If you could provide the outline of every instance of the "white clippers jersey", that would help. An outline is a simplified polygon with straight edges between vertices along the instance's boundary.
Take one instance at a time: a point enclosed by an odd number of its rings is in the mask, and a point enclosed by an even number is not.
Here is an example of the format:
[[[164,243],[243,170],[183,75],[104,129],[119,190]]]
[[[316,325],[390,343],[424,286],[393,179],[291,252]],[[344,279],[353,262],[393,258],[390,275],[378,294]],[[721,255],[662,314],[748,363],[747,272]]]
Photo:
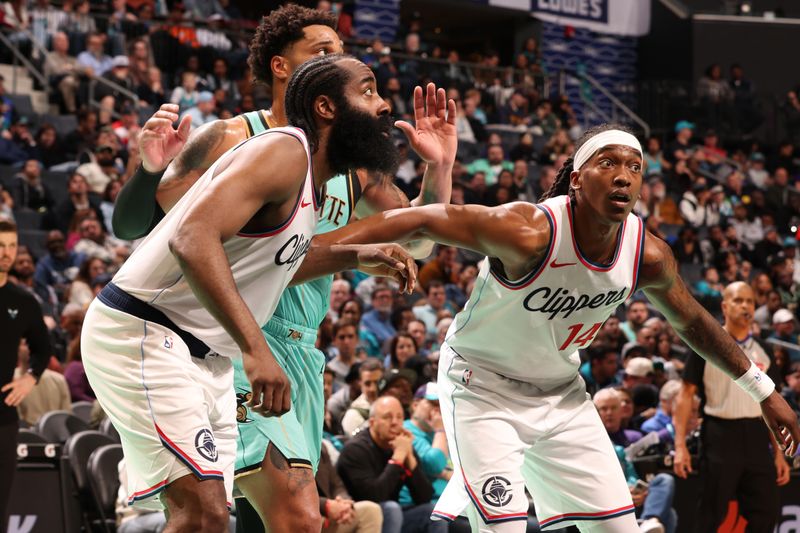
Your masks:
[[[574,237],[571,206],[568,196],[558,196],[537,205],[545,214],[551,226],[550,243],[543,262],[533,271],[517,281],[508,280],[492,268],[488,257],[483,261],[473,290],[466,306],[456,317],[448,332],[446,343],[468,362],[506,377],[530,383],[545,391],[571,381],[577,374],[580,363],[578,349],[588,347],[609,315],[635,291],[644,242],[644,228],[640,219],[631,213],[620,226],[614,258],[610,265],[597,265],[582,256]]]
[[[220,158],[192,187],[127,260],[112,281],[128,293],[162,311],[179,327],[194,335],[220,355],[231,356],[241,355],[237,345],[224,329],[198,301],[170,250],[168,243],[188,209],[209,185],[219,163],[231,152],[262,135],[290,135],[302,143],[308,156],[309,149],[304,133],[296,127],[270,129],[241,143]],[[237,288],[258,324],[263,325],[269,320],[283,291],[288,285],[308,250],[318,219],[321,202],[314,185],[309,155],[306,177],[297,197],[292,215],[279,226],[258,234],[237,233],[223,244]]]

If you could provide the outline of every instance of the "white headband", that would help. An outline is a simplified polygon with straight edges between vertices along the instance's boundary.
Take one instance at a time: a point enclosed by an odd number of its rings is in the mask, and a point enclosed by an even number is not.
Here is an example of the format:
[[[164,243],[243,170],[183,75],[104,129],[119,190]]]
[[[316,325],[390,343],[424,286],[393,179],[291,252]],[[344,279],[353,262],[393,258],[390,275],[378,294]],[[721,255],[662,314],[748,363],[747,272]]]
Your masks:
[[[607,130],[596,135],[587,140],[578,150],[574,158],[573,167],[575,170],[579,170],[596,152],[605,147],[611,145],[618,145],[630,147],[642,154],[642,148],[637,138],[629,133],[619,130]]]

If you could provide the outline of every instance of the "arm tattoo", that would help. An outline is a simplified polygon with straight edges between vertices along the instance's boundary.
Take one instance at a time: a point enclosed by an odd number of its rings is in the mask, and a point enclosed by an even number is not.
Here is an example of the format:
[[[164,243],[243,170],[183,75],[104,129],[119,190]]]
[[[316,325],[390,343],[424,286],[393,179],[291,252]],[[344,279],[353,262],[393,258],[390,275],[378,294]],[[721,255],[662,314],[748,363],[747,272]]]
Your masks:
[[[215,153],[224,140],[227,127],[224,121],[217,121],[208,126],[188,141],[185,147],[175,159],[169,172],[162,179],[162,185],[169,183],[179,183],[190,171],[197,171],[201,174],[207,170],[209,156]]]

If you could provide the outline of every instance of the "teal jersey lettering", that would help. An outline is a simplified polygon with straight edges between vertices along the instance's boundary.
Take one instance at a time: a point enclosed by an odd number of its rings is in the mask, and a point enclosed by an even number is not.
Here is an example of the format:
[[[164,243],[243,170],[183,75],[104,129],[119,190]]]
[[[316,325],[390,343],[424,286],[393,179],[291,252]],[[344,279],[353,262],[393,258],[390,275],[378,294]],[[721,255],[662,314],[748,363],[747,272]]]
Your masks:
[[[273,315],[295,324],[313,329],[317,329],[326,315],[329,305],[330,292],[333,276],[325,276],[297,286],[290,286],[283,293]],[[323,234],[342,227],[347,224],[360,194],[360,184],[355,173],[351,172],[346,175],[337,175],[327,182],[326,191],[319,223],[314,234]],[[247,125],[248,137],[259,134],[269,128],[265,111],[261,110],[240,115]]]

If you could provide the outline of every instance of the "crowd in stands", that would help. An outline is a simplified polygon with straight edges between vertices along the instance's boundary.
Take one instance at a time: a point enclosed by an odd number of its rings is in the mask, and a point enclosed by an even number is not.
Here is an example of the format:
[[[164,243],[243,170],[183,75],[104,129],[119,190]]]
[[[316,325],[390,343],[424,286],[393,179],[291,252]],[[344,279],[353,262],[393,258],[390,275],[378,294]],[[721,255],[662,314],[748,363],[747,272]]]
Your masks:
[[[86,307],[136,246],[113,236],[111,221],[117,191],[140,163],[136,136],[144,119],[163,102],[176,103],[192,120],[192,127],[270,105],[265,88],[252,85],[246,64],[246,38],[237,30],[241,16],[228,0],[64,2],[60,8],[43,1],[14,0],[0,3],[0,27],[42,67],[60,114],[49,118],[19,111],[9,96],[8,80],[0,79],[0,214],[17,222],[22,244],[12,274],[14,281],[33,293],[42,306],[55,350],[40,393],[21,407],[21,418],[32,425],[47,410],[68,408],[70,401],[91,401],[95,398],[81,365],[80,329]],[[635,210],[650,232],[670,243],[682,275],[702,305],[719,318],[722,289],[735,280],[752,285],[756,298],[754,335],[771,341],[784,395],[800,415],[800,349],[797,345],[797,312],[800,301],[800,258],[797,236],[800,221],[800,109],[796,89],[790,90],[783,109],[788,136],[776,146],[765,146],[749,138],[732,138],[727,132],[751,130],[759,118],[752,101],[752,85],[736,65],[726,80],[718,64],[709,68],[696,90],[704,116],[675,118],[674,130],[641,140],[646,152],[645,181]],[[394,285],[353,272],[342,273],[333,284],[329,313],[318,334],[318,345],[330,358],[325,373],[326,411],[322,493],[331,503],[352,497],[366,521],[374,520],[375,510],[359,500],[382,501],[383,521],[396,519],[409,505],[435,502],[452,473],[435,388],[439,348],[454,317],[470,296],[482,257],[440,245],[420,267],[418,292],[402,295]],[[513,60],[513,68],[503,69],[494,51],[477,58],[481,70],[463,66],[456,50],[446,51],[420,33],[417,19],[398,43],[368,42],[351,50],[374,70],[380,91],[398,117],[410,118],[412,87],[429,79],[446,89],[457,105],[459,155],[454,168],[452,202],[497,205],[512,201],[535,201],[552,184],[582,129],[566,97],[543,98],[541,90],[542,63],[535,38],[528,39]],[[582,351],[581,372],[619,456],[642,516],[674,517],[669,505],[675,483],[658,475],[644,491],[631,464],[631,446],[642,440],[637,453],[668,455],[672,448],[671,410],[689,348],[639,293],[602,326],[593,343]],[[424,167],[402,139],[396,140],[402,158],[395,182],[411,198],[418,194]],[[386,461],[398,461],[410,473],[391,480],[377,477]],[[324,507],[329,524],[344,519],[348,512],[334,503]],[[386,435],[399,424],[403,442],[390,449]],[[344,15],[339,26],[343,36],[349,39],[351,21]],[[24,343],[19,350],[20,373],[28,364]],[[422,62],[423,55],[443,62]],[[114,85],[93,82],[99,76]]]

